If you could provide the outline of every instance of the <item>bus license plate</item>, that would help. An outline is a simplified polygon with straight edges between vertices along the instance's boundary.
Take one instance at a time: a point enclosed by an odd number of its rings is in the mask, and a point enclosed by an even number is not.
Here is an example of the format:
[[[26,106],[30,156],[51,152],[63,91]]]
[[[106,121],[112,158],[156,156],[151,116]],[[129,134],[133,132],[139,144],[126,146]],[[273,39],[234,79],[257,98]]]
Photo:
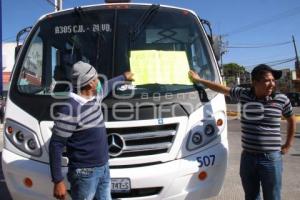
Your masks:
[[[131,188],[130,179],[128,178],[112,178],[111,181],[111,192],[114,193],[129,193]]]

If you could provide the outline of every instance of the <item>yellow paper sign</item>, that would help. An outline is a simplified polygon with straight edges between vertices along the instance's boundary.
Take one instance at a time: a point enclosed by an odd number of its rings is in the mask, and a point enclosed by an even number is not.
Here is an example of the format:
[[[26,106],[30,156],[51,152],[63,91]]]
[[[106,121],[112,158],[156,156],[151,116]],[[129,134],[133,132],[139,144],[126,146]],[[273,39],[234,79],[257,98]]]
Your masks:
[[[134,75],[134,85],[153,84],[170,84],[193,85],[188,76],[188,71],[190,70],[187,58],[185,51],[169,51],[147,50],[141,50],[139,51],[131,51],[130,64],[131,71]]]

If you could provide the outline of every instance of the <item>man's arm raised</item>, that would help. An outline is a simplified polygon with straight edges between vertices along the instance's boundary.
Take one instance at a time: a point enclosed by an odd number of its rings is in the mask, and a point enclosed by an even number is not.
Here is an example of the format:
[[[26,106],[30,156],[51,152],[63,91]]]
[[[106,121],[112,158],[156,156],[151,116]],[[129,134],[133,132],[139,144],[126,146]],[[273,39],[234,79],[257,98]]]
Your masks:
[[[210,89],[223,94],[229,96],[230,90],[230,88],[223,85],[212,82],[201,78],[200,77],[197,73],[192,70],[189,71],[189,76],[194,83],[200,83],[209,88],[211,88]]]

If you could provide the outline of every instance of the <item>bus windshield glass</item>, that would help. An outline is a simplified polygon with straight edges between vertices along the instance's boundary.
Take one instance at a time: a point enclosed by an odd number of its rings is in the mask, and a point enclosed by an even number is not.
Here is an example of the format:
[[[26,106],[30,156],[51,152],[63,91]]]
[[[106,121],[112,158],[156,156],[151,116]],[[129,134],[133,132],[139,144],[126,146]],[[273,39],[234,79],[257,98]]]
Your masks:
[[[216,66],[212,60],[205,37],[205,33],[201,27],[200,22],[195,15],[185,10],[151,5],[131,5],[121,9],[100,6],[87,8],[79,8],[47,16],[38,23],[25,46],[26,51],[21,54],[18,64],[20,69],[16,83],[20,93],[35,95],[48,95],[68,92],[70,88],[72,65],[79,60],[89,63],[96,68],[100,75],[100,80],[109,79],[128,71],[133,71],[135,82],[118,85],[114,91],[120,95],[127,95],[134,90],[135,96],[154,93],[180,93],[193,91],[198,87],[205,87],[191,83],[187,73],[189,69],[195,70],[203,78],[216,82],[220,82]]]

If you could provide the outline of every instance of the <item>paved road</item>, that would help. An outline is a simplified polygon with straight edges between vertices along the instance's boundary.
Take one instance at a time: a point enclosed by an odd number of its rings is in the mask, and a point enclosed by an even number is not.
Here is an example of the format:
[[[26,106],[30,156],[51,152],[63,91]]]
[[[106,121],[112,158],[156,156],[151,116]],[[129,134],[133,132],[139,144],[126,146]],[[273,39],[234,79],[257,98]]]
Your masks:
[[[228,132],[229,146],[230,150],[229,157],[229,164],[228,169],[226,174],[225,183],[221,192],[219,196],[208,199],[211,200],[239,200],[244,199],[243,192],[239,175],[239,164],[241,149],[241,143],[240,139],[241,135],[240,130],[240,120],[229,120]],[[283,179],[282,196],[282,200],[295,200],[299,199],[300,193],[300,144],[300,135],[295,136],[295,142],[289,153],[283,157],[284,164]],[[286,122],[281,122],[282,128],[283,139],[285,139]],[[297,129],[299,133],[300,127],[300,122],[297,122]]]
[[[243,191],[241,185],[240,179],[238,174],[239,170],[239,161],[241,149],[240,138],[240,123],[238,119],[228,120],[229,134],[228,133],[230,153],[229,156],[229,164],[227,172],[223,189],[218,197],[211,198],[210,200],[239,200],[243,199]],[[300,133],[296,138],[295,143],[288,155],[284,155],[284,166],[283,183],[282,198],[284,200],[294,200],[299,199],[300,193]],[[2,171],[1,164],[0,166],[0,188],[1,200],[11,200],[6,187],[3,176]],[[0,125],[0,150],[2,151],[3,144],[2,137],[2,130]],[[282,122],[282,130],[285,130],[286,124],[285,122]],[[297,124],[297,130],[300,131],[300,121]],[[0,156],[1,158],[1,151]]]
[[[236,112],[238,109],[238,104],[227,104],[227,111],[231,111]],[[298,115],[300,115],[300,107],[299,106],[297,107],[293,107],[294,113]]]
[[[234,112],[238,110],[238,104],[227,104],[227,111],[233,111]],[[300,107],[299,106],[297,107],[293,107],[293,109],[295,113],[296,114],[300,115]]]

